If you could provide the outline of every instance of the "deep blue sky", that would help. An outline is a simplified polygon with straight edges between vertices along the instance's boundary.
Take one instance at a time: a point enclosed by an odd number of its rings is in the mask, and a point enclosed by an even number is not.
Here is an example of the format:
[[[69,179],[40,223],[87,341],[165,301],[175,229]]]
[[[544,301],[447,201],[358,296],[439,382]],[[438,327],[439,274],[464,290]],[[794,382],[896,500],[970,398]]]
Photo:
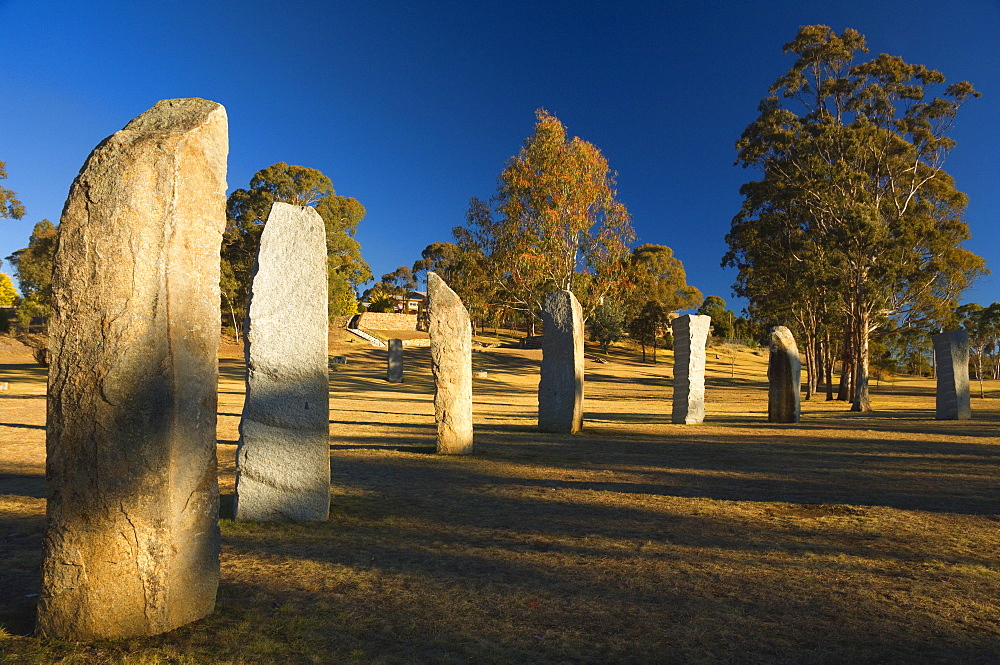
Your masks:
[[[1000,0],[781,1],[561,2],[436,2],[90,1],[0,0],[0,58],[4,99],[0,112],[0,159],[7,162],[9,178],[1,184],[17,191],[30,213],[23,221],[0,220],[0,258],[25,245],[35,221],[58,220],[70,183],[95,145],[162,98],[204,97],[226,105],[230,124],[229,188],[246,187],[254,172],[278,161],[318,168],[332,178],[338,193],[358,198],[368,209],[357,236],[376,277],[401,265],[411,265],[428,243],[451,239],[450,228],[463,223],[470,196],[490,197],[498,174],[532,129],[536,107],[555,112],[571,132],[599,146],[618,173],[619,195],[633,215],[640,241],[668,245],[685,264],[690,284],[730,300],[735,273],[719,267],[730,222],[740,205],[739,186],[757,174],[734,166],[734,145],[770,84],[794,62],[780,51],[801,25],[822,23],[839,31],[849,26],[865,34],[873,55],[884,51],[941,70],[950,81],[970,80],[984,95],[962,109],[952,136],[959,142],[946,167],[971,199],[967,217],[974,237],[967,245],[1000,274]],[[984,277],[964,300],[1000,302],[1000,277]]]

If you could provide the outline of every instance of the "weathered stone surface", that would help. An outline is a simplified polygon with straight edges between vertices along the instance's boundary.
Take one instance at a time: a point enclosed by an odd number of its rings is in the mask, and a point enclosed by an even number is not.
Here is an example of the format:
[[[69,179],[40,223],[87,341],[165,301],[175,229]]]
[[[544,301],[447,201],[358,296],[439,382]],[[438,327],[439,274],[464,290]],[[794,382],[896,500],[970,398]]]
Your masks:
[[[961,329],[940,333],[932,336],[935,354],[937,382],[936,411],[936,419],[958,420],[971,419],[970,391],[968,367],[969,359],[969,342],[967,330]]]
[[[778,423],[794,423],[800,421],[800,405],[801,361],[793,335],[787,327],[777,326],[771,331],[768,371],[769,388],[768,399],[768,421]]]
[[[323,220],[314,208],[274,202],[261,236],[247,315],[245,344],[247,366],[246,397],[241,421],[237,463],[235,515],[240,521],[325,520],[329,515],[330,489],[327,279],[327,255]]]
[[[394,338],[388,340],[387,347],[387,371],[386,380],[389,382],[403,382],[403,347],[402,340]]]
[[[574,294],[567,290],[548,292],[543,302],[543,330],[541,374],[538,395],[538,426],[540,431],[559,433],[577,433],[583,426],[584,376],[584,334],[582,310]]]
[[[435,385],[434,407],[437,430],[437,453],[442,454],[470,454],[473,450],[472,390],[472,330],[469,315],[461,300],[447,284],[434,272],[427,273],[430,351],[432,373]]]
[[[47,437],[48,524],[45,537],[37,629],[41,636],[83,640],[149,635],[168,631],[212,612],[219,578],[218,489],[216,471],[217,354],[219,339],[219,250],[225,222],[227,119],[223,106],[201,99],[163,100],[100,144],[89,157],[72,185],[62,216],[53,279]]]
[[[703,422],[705,414],[704,394],[705,390],[704,380],[706,343],[710,328],[711,318],[705,315],[684,315],[673,320],[671,324],[672,328],[674,359],[674,386],[672,410],[672,424],[698,424]]]

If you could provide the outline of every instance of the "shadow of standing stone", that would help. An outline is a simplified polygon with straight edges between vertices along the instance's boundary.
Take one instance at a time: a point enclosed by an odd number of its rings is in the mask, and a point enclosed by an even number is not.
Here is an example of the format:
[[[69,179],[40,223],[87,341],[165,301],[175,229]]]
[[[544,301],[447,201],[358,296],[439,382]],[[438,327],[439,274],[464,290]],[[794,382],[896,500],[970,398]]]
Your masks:
[[[213,611],[219,579],[218,485],[216,471],[217,353],[220,336],[219,251],[224,226],[228,136],[226,111],[220,104],[201,99],[162,100],[94,149],[71,187],[62,217],[53,273],[47,440],[48,521],[44,545],[37,631],[43,637],[79,641],[154,635],[202,618]]]
[[[323,220],[314,208],[274,202],[261,235],[247,315],[245,345],[247,368],[246,397],[240,425],[235,496],[235,518],[246,521],[323,521],[329,517],[330,490],[327,271],[326,237]]]
[[[582,309],[575,296],[568,290],[549,292],[544,299],[542,312],[543,330],[541,373],[538,395],[538,426],[540,431],[556,433],[577,433],[583,426],[584,372],[584,349]]]
[[[674,343],[674,386],[672,410],[672,424],[701,424],[705,416],[705,382],[706,344],[712,318],[706,315],[684,315],[674,319],[671,324]]]
[[[971,419],[970,391],[968,365],[969,361],[969,342],[967,330],[961,329],[932,335],[935,354],[937,381],[936,404],[936,420],[958,420]]]
[[[800,421],[801,405],[800,399],[801,381],[801,361],[793,335],[787,327],[777,326],[771,331],[769,359],[767,374],[769,382],[768,401],[768,421],[776,423],[795,423]]]
[[[435,386],[434,406],[437,429],[437,452],[441,454],[470,454],[473,449],[472,390],[472,332],[470,318],[461,300],[435,272],[427,272],[429,329],[431,365]]]

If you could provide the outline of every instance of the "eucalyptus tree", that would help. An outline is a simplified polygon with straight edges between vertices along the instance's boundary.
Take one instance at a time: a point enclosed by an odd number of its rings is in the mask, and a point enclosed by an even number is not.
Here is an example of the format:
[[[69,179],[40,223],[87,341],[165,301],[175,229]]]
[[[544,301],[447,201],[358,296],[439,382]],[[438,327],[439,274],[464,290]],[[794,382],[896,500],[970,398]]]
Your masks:
[[[657,363],[656,352],[660,341],[663,337],[669,325],[669,312],[657,300],[650,300],[645,303],[639,313],[629,322],[627,329],[631,338],[640,343],[642,351],[642,361],[646,362],[646,347],[650,346],[652,350],[652,361]]]
[[[956,308],[955,313],[956,322],[967,330],[969,338],[969,343],[971,354],[971,363],[975,369],[975,374],[980,386],[981,397],[985,397],[983,379],[986,372],[986,363],[991,351],[995,352],[1000,344],[1000,303],[996,302],[985,308],[977,303],[972,303]]]
[[[408,266],[399,266],[395,271],[382,275],[379,284],[384,292],[396,296],[404,297],[410,292],[417,288],[418,282],[414,272]]]
[[[434,242],[425,247],[421,254],[421,258],[414,262],[411,270],[417,280],[426,284],[426,272],[435,272],[453,288],[452,283],[460,274],[459,266],[462,261],[463,249],[453,242]]]
[[[867,49],[863,35],[849,28],[838,35],[827,26],[804,26],[783,51],[796,55],[794,66],[770,87],[768,96],[759,104],[759,117],[748,126],[737,143],[738,164],[758,169],[763,177],[740,188],[745,202],[733,223],[726,263],[736,266],[751,298],[795,298],[794,285],[808,285],[829,298],[844,322],[853,371],[852,410],[871,411],[868,378],[870,334],[891,317],[902,327],[919,318],[940,315],[985,268],[983,260],[960,246],[971,235],[962,217],[968,201],[942,166],[955,141],[947,135],[962,104],[979,94],[966,80],[946,86],[935,96],[946,80],[940,72],[884,54],[865,62],[854,62]],[[790,276],[792,288],[769,294],[749,285],[762,283],[748,274],[753,271]],[[754,244],[769,242],[787,251],[758,251]],[[777,261],[781,267],[762,265],[760,261]]]
[[[273,202],[279,201],[295,205],[315,207],[324,221],[327,245],[330,315],[356,312],[356,290],[358,285],[372,279],[370,267],[362,258],[359,244],[355,237],[358,225],[365,215],[365,207],[354,198],[338,196],[330,179],[319,170],[279,162],[257,172],[250,181],[249,188],[235,190],[227,199],[227,224],[222,245],[222,294],[234,320],[243,314],[251,282],[253,265],[259,245],[261,233]]]
[[[732,249],[723,257],[723,265],[738,267],[739,273],[733,288],[735,294],[748,300],[751,317],[767,326],[782,325],[789,327],[797,338],[806,369],[806,399],[811,399],[825,378],[827,398],[832,399],[832,371],[835,355],[842,355],[843,349],[834,347],[843,327],[833,302],[834,284],[823,248],[808,238],[804,229],[796,221],[803,213],[776,209],[772,202],[755,200],[744,205],[758,211],[754,216],[737,216],[726,239]],[[842,377],[848,382],[852,375],[849,362],[844,362]],[[749,191],[743,188],[749,197],[768,193],[763,187]],[[788,206],[794,211],[796,204],[793,200]]]
[[[0,272],[0,307],[10,307],[14,304],[18,297],[17,292],[10,278],[7,274]],[[5,315],[0,320],[0,332],[7,332],[8,328],[8,320]]]
[[[15,192],[4,187],[0,187],[0,218],[21,219],[25,213],[25,209]],[[5,162],[0,161],[0,180],[7,178],[7,175]]]
[[[480,327],[485,320],[497,325],[507,306],[497,295],[497,289],[487,269],[486,262],[478,246],[468,238],[468,230],[464,227],[457,227],[453,231],[457,242],[433,242],[421,252],[421,258],[413,264],[412,272],[420,280],[426,282],[426,273],[431,271],[437,274],[458,294],[469,313],[474,328]]]
[[[668,311],[680,311],[698,306],[702,301],[702,293],[695,287],[687,284],[685,270],[682,262],[673,253],[670,247],[654,244],[643,244],[633,250],[630,259],[627,276],[631,292],[628,298],[630,302],[625,310],[634,316],[649,300],[655,300]]]
[[[482,254],[487,273],[506,303],[539,319],[544,293],[561,288],[576,292],[587,314],[624,281],[630,248],[635,236],[630,217],[624,204],[617,199],[614,174],[610,171],[607,160],[596,146],[578,137],[568,138],[565,126],[545,110],[536,111],[536,126],[518,154],[510,159],[498,178],[497,191],[487,202],[473,197],[467,216],[467,232],[459,240]]]
[[[17,318],[20,326],[26,331],[32,319],[37,318],[47,319],[51,310],[51,283],[55,250],[58,236],[58,228],[46,218],[34,225],[27,247],[17,250],[6,258],[13,268],[18,281],[22,297],[18,304]]]

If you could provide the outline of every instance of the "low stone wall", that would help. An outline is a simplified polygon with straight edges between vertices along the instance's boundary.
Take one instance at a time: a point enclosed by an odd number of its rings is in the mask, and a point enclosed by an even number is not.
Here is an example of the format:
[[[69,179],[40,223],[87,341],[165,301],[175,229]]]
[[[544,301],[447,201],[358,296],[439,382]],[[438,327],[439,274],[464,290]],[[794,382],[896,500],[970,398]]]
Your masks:
[[[365,312],[361,314],[358,323],[356,324],[358,328],[374,330],[416,330],[417,326],[417,319],[416,315],[410,314]]]
[[[330,326],[334,329],[345,329],[353,317],[352,313],[347,315],[337,315],[330,317]]]

